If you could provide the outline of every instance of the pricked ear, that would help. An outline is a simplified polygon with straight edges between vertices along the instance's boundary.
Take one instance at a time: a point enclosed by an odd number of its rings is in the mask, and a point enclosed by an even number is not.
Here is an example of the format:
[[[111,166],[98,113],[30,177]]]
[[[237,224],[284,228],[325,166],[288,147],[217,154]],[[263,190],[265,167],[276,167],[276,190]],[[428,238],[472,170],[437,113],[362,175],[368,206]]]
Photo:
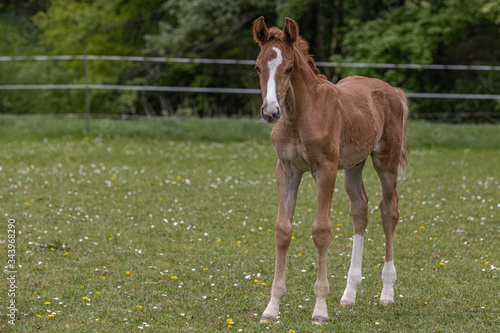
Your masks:
[[[297,23],[293,20],[287,17],[286,16],[283,31],[284,32],[283,39],[286,42],[291,45],[298,39],[299,35],[299,29]]]
[[[260,17],[254,21],[253,28],[253,36],[255,41],[261,46],[267,41],[269,31],[265,23],[264,18],[262,15],[261,17]]]

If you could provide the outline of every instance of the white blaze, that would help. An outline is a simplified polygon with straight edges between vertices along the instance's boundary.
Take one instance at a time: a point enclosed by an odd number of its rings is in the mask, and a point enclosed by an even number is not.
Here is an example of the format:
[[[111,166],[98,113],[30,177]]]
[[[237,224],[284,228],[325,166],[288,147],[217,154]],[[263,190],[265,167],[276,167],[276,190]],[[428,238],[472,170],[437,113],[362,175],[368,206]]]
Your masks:
[[[281,51],[278,47],[273,47],[273,49],[276,53],[276,58],[268,61],[269,75],[267,86],[266,103],[267,107],[266,108],[274,111],[279,105],[277,98],[276,85],[275,77],[276,75],[277,69],[281,64],[283,59],[282,58]]]

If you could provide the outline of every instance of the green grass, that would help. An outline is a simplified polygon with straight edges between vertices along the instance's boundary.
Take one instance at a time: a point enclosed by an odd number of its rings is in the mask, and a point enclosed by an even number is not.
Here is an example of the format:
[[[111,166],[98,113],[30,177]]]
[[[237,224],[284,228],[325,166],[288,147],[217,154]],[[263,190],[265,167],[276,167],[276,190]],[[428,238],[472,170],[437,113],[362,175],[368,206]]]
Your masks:
[[[400,217],[395,240],[396,302],[388,307],[378,306],[384,250],[384,240],[379,216],[380,184],[369,162],[364,171],[365,185],[370,199],[369,224],[366,236],[362,283],[355,307],[343,308],[339,306],[349,265],[352,229],[348,211],[348,199],[339,173],[332,209],[333,240],[330,247],[328,266],[330,289],[328,301],[331,324],[317,328],[310,323],[314,302],[313,286],[316,274],[316,250],[310,235],[315,206],[315,186],[311,176],[306,173],[300,188],[293,233],[295,237],[288,254],[287,293],[283,300],[279,322],[271,325],[259,324],[259,318],[269,299],[274,267],[273,225],[277,207],[277,192],[274,177],[275,156],[268,138],[269,126],[253,120],[170,120],[126,121],[93,120],[91,134],[82,132],[84,121],[79,119],[0,118],[0,203],[3,230],[0,234],[0,260],[7,262],[7,219],[15,219],[18,268],[16,302],[18,310],[15,332],[66,332],[181,331],[214,332],[221,331],[322,332],[415,332],[497,332],[500,326],[499,284],[500,182],[499,127],[456,127],[419,123],[410,125],[408,135],[412,152],[410,168],[399,183]],[[0,280],[0,330],[12,330],[4,319],[9,301],[7,279]]]

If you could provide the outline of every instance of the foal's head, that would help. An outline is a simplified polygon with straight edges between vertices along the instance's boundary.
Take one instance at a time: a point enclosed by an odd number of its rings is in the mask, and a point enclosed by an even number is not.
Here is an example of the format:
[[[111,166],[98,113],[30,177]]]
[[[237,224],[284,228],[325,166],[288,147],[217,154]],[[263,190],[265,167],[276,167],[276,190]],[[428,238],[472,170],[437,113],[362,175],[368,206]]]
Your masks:
[[[284,100],[288,89],[290,85],[290,77],[293,70],[294,58],[293,45],[298,37],[298,27],[295,21],[286,17],[283,31],[275,27],[268,29],[264,21],[264,17],[260,17],[254,22],[253,29],[253,34],[255,41],[261,46],[261,51],[256,61],[256,70],[260,77],[260,83],[263,102],[261,109],[261,115],[263,119],[270,123],[276,123],[280,118],[282,111],[282,103]]]

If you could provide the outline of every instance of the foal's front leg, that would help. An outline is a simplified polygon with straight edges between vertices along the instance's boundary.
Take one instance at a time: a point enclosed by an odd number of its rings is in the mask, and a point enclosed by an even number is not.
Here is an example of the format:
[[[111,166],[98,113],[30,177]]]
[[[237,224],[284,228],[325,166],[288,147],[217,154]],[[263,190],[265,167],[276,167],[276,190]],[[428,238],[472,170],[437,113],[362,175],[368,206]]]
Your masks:
[[[312,226],[312,232],[313,240],[317,248],[318,256],[318,268],[317,279],[314,288],[316,298],[316,302],[312,318],[314,324],[321,324],[329,321],[326,299],[329,292],[329,286],[327,276],[327,255],[332,235],[331,224],[329,219],[331,203],[336,179],[337,167],[334,163],[323,162],[320,168],[312,170],[313,176],[317,185],[317,208],[316,217]]]
[[[286,292],[285,278],[286,276],[286,253],[291,241],[292,229],[292,220],[295,208],[298,188],[300,184],[302,174],[296,170],[293,170],[290,164],[287,170],[279,159],[276,169],[276,176],[278,188],[279,200],[279,207],[275,227],[275,239],[276,253],[275,274],[271,292],[271,299],[261,318],[261,322],[264,323],[275,320],[279,313],[279,304]]]

